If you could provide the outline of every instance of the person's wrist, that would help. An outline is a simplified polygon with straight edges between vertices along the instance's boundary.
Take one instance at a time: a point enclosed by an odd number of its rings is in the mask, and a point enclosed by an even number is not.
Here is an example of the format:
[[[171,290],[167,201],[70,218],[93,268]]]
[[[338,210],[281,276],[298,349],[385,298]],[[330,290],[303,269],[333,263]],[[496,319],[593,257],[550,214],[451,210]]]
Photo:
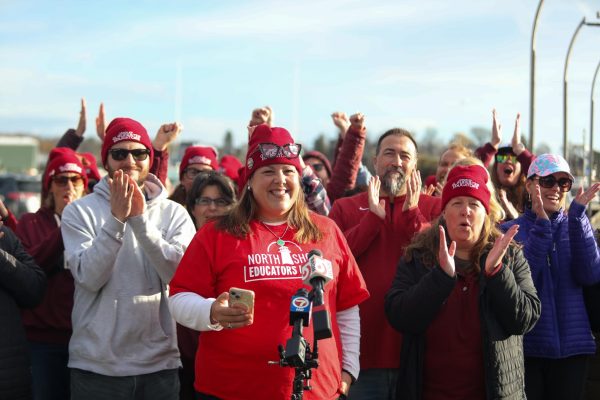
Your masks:
[[[152,145],[154,149],[159,151],[163,151],[167,148],[168,144],[165,142],[161,140],[155,140]]]
[[[514,145],[513,146],[513,151],[518,157],[525,149],[525,147],[523,143],[518,143]]]
[[[356,378],[346,369],[344,369],[343,367],[342,372],[344,372],[349,376],[351,380],[350,384],[352,385],[356,382]]]

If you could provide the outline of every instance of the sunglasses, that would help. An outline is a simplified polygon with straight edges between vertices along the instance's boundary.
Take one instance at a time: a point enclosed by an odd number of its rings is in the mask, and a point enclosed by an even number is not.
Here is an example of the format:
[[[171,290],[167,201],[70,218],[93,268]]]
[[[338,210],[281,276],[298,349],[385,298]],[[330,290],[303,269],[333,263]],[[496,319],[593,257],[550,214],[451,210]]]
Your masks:
[[[320,163],[316,163],[314,164],[310,164],[311,168],[316,172],[319,172],[323,170],[324,166],[324,164]]]
[[[127,158],[130,153],[136,161],[142,161],[147,159],[150,154],[150,150],[145,148],[143,149],[135,149],[131,150],[125,149],[110,149],[109,152],[114,161],[121,161]]]
[[[282,146],[277,145],[273,143],[259,143],[258,146],[258,150],[263,158],[264,159],[271,159],[276,158],[282,156],[286,158],[291,159],[297,158],[300,154],[302,147],[300,144],[286,144]]]
[[[554,187],[557,183],[562,192],[567,192],[571,190],[573,182],[570,178],[563,177],[558,179],[552,175],[549,175],[545,177],[536,177],[541,187],[549,189]]]
[[[496,154],[495,157],[495,161],[498,163],[504,163],[508,161],[512,161],[510,162],[515,163],[517,162],[517,156],[512,154]]]
[[[192,180],[197,176],[202,173],[208,174],[209,170],[201,170],[194,168],[187,168],[184,170],[184,174],[187,178]]]
[[[209,206],[214,203],[216,207],[221,208],[228,206],[232,203],[223,198],[211,199],[213,198],[207,197],[198,197],[200,198],[196,198],[195,203],[196,205],[205,206]]]
[[[80,176],[56,176],[52,178],[52,181],[59,186],[63,187],[68,185],[69,181],[70,182],[75,186],[79,186],[83,184],[83,178]]]

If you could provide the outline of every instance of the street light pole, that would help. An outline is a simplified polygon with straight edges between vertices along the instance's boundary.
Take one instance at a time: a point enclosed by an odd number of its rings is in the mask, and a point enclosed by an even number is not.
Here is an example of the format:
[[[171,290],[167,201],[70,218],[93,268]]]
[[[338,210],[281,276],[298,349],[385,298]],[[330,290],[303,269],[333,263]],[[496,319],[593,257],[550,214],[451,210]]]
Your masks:
[[[567,126],[567,111],[567,92],[568,88],[567,77],[568,66],[573,45],[578,34],[581,29],[586,22],[585,16],[579,24],[576,29],[571,39],[565,61],[564,71],[563,78],[563,155],[565,159],[568,163],[568,156],[567,141],[568,137]]]
[[[529,141],[528,145],[532,152],[534,152],[534,139],[535,137],[534,132],[535,124],[534,126],[535,114],[535,73],[536,51],[535,47],[536,43],[537,22],[544,2],[544,0],[540,0],[537,9],[534,19],[531,40],[530,65],[530,110],[529,115],[530,119],[529,128]]]
[[[594,97],[595,85],[597,76],[600,69],[600,61],[596,68],[593,79],[592,84],[590,100],[590,106],[591,110],[590,119],[590,142],[589,165],[588,184],[591,185],[592,183],[592,171],[594,167],[594,150],[593,146],[594,130],[594,107],[595,109]]]
[[[571,39],[565,61],[564,71],[563,78],[563,155],[565,159],[568,163],[568,148],[567,144],[568,138],[568,133],[567,124],[568,120],[567,97],[568,86],[567,79],[568,66],[573,46],[576,38],[579,32],[584,25],[591,26],[600,26],[600,23],[594,23],[586,22],[586,18],[584,17],[579,24],[576,29]]]

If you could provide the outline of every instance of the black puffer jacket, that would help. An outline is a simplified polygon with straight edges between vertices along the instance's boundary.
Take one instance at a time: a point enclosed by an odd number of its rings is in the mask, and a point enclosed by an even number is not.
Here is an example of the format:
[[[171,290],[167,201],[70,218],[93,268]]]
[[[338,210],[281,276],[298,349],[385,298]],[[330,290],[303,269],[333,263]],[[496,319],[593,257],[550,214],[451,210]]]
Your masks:
[[[44,272],[36,265],[33,259],[24,249],[12,231],[4,227],[0,227],[0,231],[4,236],[0,238],[0,399],[7,400],[27,399],[31,398],[31,375],[27,344],[21,320],[19,307],[30,308],[38,304],[41,300],[44,292],[46,279]]]
[[[525,399],[524,382],[524,365],[522,335],[532,329],[540,316],[541,305],[532,280],[529,267],[521,250],[511,247],[504,258],[502,269],[490,278],[480,275],[480,297],[479,309],[482,328],[486,393],[488,399]],[[400,261],[394,282],[386,297],[385,305],[387,318],[393,327],[404,334],[403,339],[397,395],[398,399],[418,400],[422,398],[423,372],[426,342],[425,337],[426,330],[453,289],[456,279],[450,277],[438,267],[427,268],[420,261],[418,253],[410,262]],[[480,261],[481,271],[485,267],[486,253]]]

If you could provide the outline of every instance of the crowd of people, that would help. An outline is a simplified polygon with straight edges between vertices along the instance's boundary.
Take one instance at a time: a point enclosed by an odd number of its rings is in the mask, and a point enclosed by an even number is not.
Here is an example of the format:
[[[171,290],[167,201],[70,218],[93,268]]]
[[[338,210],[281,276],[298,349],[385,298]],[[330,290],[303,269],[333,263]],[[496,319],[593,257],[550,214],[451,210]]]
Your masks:
[[[83,100],[79,126],[66,132],[49,155],[42,181],[42,208],[17,219],[0,203],[0,327],[0,398],[45,400],[156,399],[234,400],[239,399],[425,399],[579,399],[599,397],[600,381],[594,381],[594,359],[600,334],[600,241],[585,212],[590,203],[598,200],[599,182],[582,189],[566,204],[575,179],[567,162],[557,154],[534,155],[521,143],[518,114],[510,144],[503,144],[498,115],[493,111],[491,141],[475,150],[453,142],[441,153],[436,173],[421,180],[418,144],[409,130],[391,127],[378,138],[371,171],[362,162],[367,132],[365,115],[334,112],[331,119],[340,132],[333,159],[302,146],[288,130],[274,125],[273,110],[266,106],[253,111],[248,126],[248,146],[244,161],[207,146],[186,147],[179,169],[179,181],[172,186],[168,180],[169,148],[183,129],[178,122],[161,125],[153,140],[141,122],[119,116],[106,125],[103,104],[96,119],[96,131],[103,144],[99,155],[77,152],[87,125]],[[238,302],[239,292],[248,294],[250,303]],[[100,174],[95,156],[107,173]]]

